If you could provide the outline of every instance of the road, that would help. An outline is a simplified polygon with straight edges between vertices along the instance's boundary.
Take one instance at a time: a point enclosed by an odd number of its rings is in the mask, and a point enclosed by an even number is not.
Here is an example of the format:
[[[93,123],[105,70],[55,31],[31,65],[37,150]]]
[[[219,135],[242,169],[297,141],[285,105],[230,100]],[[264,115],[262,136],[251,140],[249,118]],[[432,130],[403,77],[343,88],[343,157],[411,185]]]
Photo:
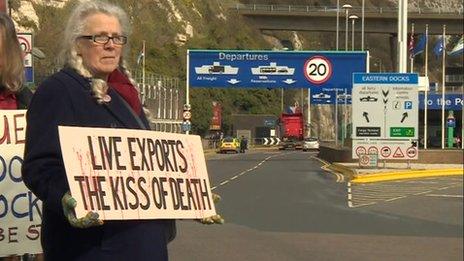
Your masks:
[[[337,182],[333,174],[321,170],[321,163],[314,158],[315,154],[298,151],[254,151],[243,154],[213,155],[206,160],[213,190],[223,197],[217,208],[227,221],[224,225],[205,225],[192,221],[178,221],[178,236],[169,246],[170,260],[219,260],[223,261],[236,260],[381,260],[463,260],[463,218],[462,177],[449,177],[355,185],[344,182]]]

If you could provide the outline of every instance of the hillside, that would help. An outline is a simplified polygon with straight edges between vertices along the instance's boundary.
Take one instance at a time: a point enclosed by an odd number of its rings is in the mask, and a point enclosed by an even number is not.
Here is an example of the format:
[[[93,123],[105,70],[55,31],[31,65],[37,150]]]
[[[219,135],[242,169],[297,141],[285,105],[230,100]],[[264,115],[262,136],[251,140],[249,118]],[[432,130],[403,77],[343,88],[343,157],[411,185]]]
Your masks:
[[[185,81],[185,53],[188,48],[209,49],[281,49],[285,42],[290,42],[295,49],[304,50],[325,50],[335,42],[334,33],[286,32],[261,32],[255,29],[252,23],[227,8],[231,5],[238,3],[312,5],[325,5],[336,6],[336,0],[276,0],[270,1],[254,0],[110,0],[120,5],[128,12],[133,29],[129,42],[126,58],[135,70],[137,69],[136,58],[141,49],[143,39],[147,42],[147,70],[153,73],[177,77]],[[77,0],[12,0],[13,16],[22,31],[34,31],[35,46],[42,50],[47,58],[42,60],[34,59],[37,80],[59,67],[56,62],[56,50],[60,49],[60,39],[69,11]],[[228,90],[220,89],[210,90],[194,89],[192,93],[193,114],[197,116],[194,127],[196,132],[202,134],[206,131],[211,113],[210,102],[216,100],[223,104],[226,131],[230,126],[230,113],[271,113],[278,114],[280,110],[280,90]],[[370,49],[370,54],[378,60],[382,60],[382,65],[375,62],[373,70],[392,71],[392,62],[388,35],[366,35],[366,49]],[[409,0],[409,8],[426,7],[449,11],[463,8],[461,0]],[[373,1],[367,0],[366,7],[375,6],[396,6],[398,1],[392,0]],[[292,105],[295,99],[299,99],[300,91],[287,91],[285,95],[285,105]],[[433,82],[440,79],[440,71],[436,69],[430,73]],[[429,68],[439,68],[439,60],[431,60]],[[354,6],[360,6],[361,0],[349,2]],[[416,61],[418,68],[423,62],[420,57]],[[449,64],[461,63],[459,58]],[[326,119],[328,126],[330,126],[330,119]]]

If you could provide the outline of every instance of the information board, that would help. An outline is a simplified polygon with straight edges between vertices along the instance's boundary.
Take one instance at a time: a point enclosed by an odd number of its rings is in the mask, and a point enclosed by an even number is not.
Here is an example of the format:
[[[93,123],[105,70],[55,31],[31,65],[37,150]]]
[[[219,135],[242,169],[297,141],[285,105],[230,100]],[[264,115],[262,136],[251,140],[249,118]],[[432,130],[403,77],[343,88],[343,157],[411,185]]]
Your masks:
[[[353,106],[353,138],[386,139],[418,139],[418,78],[417,74],[354,74],[353,81],[353,98],[352,102]]]

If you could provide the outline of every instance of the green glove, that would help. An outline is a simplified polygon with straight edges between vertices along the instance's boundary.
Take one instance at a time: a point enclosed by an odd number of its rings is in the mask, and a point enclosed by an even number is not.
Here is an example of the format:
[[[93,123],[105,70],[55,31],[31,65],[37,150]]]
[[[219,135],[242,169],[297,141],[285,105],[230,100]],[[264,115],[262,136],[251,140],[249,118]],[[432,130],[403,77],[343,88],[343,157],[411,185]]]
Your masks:
[[[198,220],[200,223],[205,224],[222,224],[226,221],[221,217],[222,216],[218,214],[210,217],[205,218]],[[212,193],[213,202],[216,204],[217,203],[221,200],[221,198],[218,194]]]
[[[87,228],[95,226],[99,226],[103,225],[103,220],[100,220],[98,213],[94,212],[88,212],[86,216],[78,219],[75,214],[75,208],[77,203],[75,199],[71,196],[68,191],[62,198],[62,205],[64,214],[71,226],[78,228]]]

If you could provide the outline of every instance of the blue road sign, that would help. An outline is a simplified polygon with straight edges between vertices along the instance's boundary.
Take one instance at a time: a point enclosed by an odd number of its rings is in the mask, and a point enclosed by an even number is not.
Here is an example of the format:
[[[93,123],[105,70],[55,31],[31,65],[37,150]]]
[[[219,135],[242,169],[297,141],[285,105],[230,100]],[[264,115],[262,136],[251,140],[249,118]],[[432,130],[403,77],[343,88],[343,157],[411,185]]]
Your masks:
[[[445,110],[462,110],[464,103],[464,95],[462,94],[445,94]],[[428,100],[427,105],[427,109],[430,110],[441,110],[442,108],[442,95],[434,92],[428,92],[427,99]],[[421,109],[425,109],[424,103],[425,95],[421,92],[419,95],[419,108]]]
[[[456,127],[456,123],[455,118],[447,118],[447,127],[455,128]]]
[[[338,94],[338,99],[337,103],[340,104],[344,104],[345,102],[345,90],[338,88],[338,92],[333,88],[322,88],[319,92],[319,90],[311,93],[311,104],[336,104],[336,97]],[[351,104],[351,93],[347,92],[346,96],[347,104]]]
[[[371,73],[367,74],[363,73],[353,73],[353,83],[356,84],[413,84],[418,85],[418,74],[408,73]]]
[[[352,73],[357,72],[366,72],[367,52],[339,52],[317,51],[244,51],[222,50],[189,50],[188,54],[189,60],[189,87],[214,87],[237,88],[310,88],[316,91],[322,88],[334,88],[347,89],[351,94],[352,84]]]
[[[411,110],[413,105],[412,101],[405,101],[404,104],[404,109],[407,110]]]
[[[183,132],[186,132],[191,130],[191,122],[187,120],[185,121],[183,121],[181,125],[181,128]]]

